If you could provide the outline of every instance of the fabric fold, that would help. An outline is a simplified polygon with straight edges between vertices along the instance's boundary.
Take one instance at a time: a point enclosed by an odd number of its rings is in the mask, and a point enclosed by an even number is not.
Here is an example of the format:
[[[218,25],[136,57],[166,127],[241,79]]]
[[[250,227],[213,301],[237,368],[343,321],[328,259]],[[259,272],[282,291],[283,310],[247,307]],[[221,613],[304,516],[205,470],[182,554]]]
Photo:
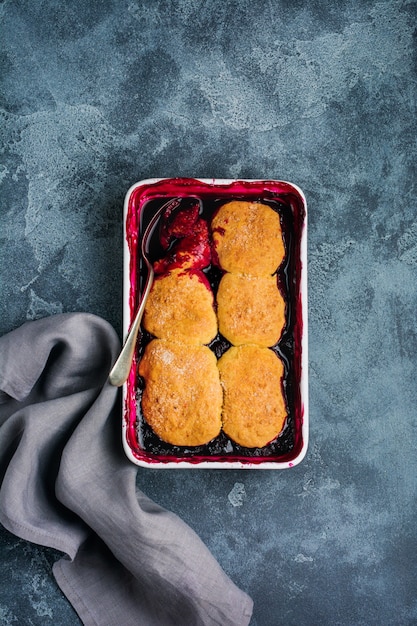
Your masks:
[[[177,516],[156,504],[136,488],[137,468],[124,456],[121,440],[119,391],[107,382],[108,373],[120,347],[116,333],[107,322],[91,314],[75,313],[54,316],[28,323],[0,338],[0,521],[9,531],[26,540],[59,550],[67,555],[54,564],[53,572],[60,587],[87,626],[137,625],[152,626],[202,625],[243,626],[249,624],[253,601],[232,582],[194,531]]]

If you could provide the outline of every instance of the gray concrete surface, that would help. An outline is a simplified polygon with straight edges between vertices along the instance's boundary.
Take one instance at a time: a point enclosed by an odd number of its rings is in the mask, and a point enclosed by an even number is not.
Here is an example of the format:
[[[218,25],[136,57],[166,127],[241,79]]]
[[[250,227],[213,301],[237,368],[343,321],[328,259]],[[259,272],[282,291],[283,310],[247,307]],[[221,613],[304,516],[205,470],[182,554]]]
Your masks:
[[[133,182],[155,176],[278,178],[294,182],[304,190],[309,205],[310,447],[304,463],[286,472],[169,471],[139,470],[137,486],[166,507],[175,511],[197,531],[233,579],[255,599],[252,626],[410,626],[417,623],[416,517],[417,329],[416,30],[417,4],[412,1],[202,0],[93,0],[75,2],[7,0],[2,4],[1,159],[0,333],[8,332],[25,321],[64,311],[87,311],[103,316],[121,333],[122,211],[124,194]],[[80,622],[56,585],[50,570],[55,553],[19,540],[0,529],[0,624],[76,626]]]

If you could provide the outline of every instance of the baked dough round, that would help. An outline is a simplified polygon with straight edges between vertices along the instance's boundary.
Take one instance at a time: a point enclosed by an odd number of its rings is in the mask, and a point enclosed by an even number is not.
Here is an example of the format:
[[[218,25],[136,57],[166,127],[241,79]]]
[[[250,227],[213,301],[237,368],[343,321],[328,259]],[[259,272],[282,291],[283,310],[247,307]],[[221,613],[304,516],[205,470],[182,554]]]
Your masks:
[[[177,446],[196,446],[206,444],[219,434],[221,427],[222,392],[215,355],[208,347],[193,345],[184,346],[176,343],[154,339],[147,346],[139,365],[139,374],[145,379],[145,387],[142,397],[142,413],[145,420],[156,434],[164,441]]]
[[[218,362],[221,383],[223,388],[223,404],[222,419],[224,432],[239,445],[250,448],[260,448],[265,446],[277,437],[282,431],[287,415],[286,404],[282,388],[282,380],[284,372],[284,367],[282,362],[272,350],[251,345],[245,345],[237,347],[232,347],[222,355]]]
[[[198,271],[174,270],[166,274],[156,277],[146,304],[143,320],[143,327],[150,333],[156,337],[191,344],[207,344],[216,336],[218,328],[216,314],[214,308],[214,297],[209,283],[203,273]]]
[[[260,276],[273,274],[284,260],[285,250],[279,214],[269,206],[260,202],[240,201],[231,201],[221,206],[212,219],[211,224],[214,252],[217,256],[220,267],[226,271]]]
[[[220,333],[235,346],[249,343],[264,347],[270,347],[276,344],[280,339],[285,323],[286,304],[277,284],[276,276],[267,276],[257,277],[225,272],[220,282],[217,294],[217,314]]]

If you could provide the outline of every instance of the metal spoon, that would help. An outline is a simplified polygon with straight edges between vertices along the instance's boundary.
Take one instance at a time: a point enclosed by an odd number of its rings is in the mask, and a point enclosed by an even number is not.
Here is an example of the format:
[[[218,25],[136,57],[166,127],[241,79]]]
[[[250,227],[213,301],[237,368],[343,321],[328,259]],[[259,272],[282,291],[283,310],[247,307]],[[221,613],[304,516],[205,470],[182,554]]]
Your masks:
[[[148,258],[148,242],[156,224],[162,213],[169,208],[174,210],[181,203],[181,198],[174,198],[165,203],[158,209],[148,225],[143,235],[141,245],[141,251],[142,257],[146,265],[148,272],[145,285],[138,309],[127,335],[125,342],[119,355],[109,374],[109,380],[112,385],[116,386],[120,386],[124,384],[128,378],[131,367],[138,334],[147,299],[149,295],[154,279],[154,272],[152,264]]]

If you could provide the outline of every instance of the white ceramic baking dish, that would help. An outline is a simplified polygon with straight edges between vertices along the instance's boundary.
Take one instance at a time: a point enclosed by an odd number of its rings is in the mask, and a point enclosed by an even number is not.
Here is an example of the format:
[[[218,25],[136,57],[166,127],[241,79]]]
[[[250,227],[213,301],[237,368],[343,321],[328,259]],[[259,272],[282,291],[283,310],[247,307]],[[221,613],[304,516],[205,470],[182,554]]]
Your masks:
[[[256,200],[271,204],[280,212],[288,260],[281,269],[285,278],[290,312],[286,331],[277,348],[286,363],[286,373],[284,383],[289,416],[284,430],[274,442],[262,449],[244,449],[225,439],[194,449],[179,448],[165,444],[152,433],[141,413],[141,390],[143,383],[137,373],[139,360],[146,341],[146,333],[140,334],[134,359],[128,379],[123,388],[123,409],[122,424],[123,444],[127,457],[136,465],[153,468],[280,469],[290,468],[301,462],[307,452],[309,429],[308,400],[308,334],[307,311],[307,208],[304,193],[295,185],[286,181],[173,178],[155,178],[141,181],[133,185],[126,194],[124,206],[124,274],[123,320],[126,336],[140,299],[141,285],[144,281],[140,252],[140,240],[147,221],[164,202],[174,197],[198,197],[208,214],[223,202],[230,200]],[[222,352],[221,343],[217,342],[211,349]]]

